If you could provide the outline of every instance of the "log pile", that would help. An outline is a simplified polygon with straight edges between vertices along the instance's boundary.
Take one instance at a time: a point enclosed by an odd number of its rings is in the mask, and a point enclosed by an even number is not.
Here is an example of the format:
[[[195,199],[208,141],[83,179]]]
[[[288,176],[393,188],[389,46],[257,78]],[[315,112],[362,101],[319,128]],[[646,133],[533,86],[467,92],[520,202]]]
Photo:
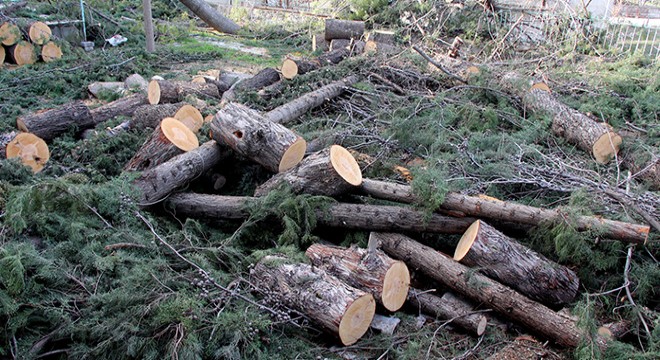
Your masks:
[[[5,21],[0,26],[0,36],[2,47],[0,50],[0,66],[4,63],[14,64],[18,66],[33,64],[38,61],[49,62],[55,61],[61,58],[63,54],[60,46],[55,42],[51,40],[52,33],[50,27],[43,22],[26,19],[14,19],[11,21]]]

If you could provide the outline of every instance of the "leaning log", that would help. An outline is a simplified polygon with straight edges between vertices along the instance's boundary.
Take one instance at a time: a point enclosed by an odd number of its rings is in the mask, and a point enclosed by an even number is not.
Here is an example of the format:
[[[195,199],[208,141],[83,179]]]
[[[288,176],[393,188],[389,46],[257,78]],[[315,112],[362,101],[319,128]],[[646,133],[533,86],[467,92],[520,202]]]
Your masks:
[[[323,54],[314,59],[310,60],[292,58],[288,58],[283,61],[281,69],[282,75],[285,79],[292,79],[299,75],[301,75],[318,69],[325,66],[337,64],[350,55],[350,51],[346,48],[339,48]]]
[[[23,65],[34,64],[37,60],[37,54],[34,45],[25,41],[19,41],[15,44],[10,46],[6,48],[6,62],[15,64],[19,65]]]
[[[340,20],[334,19],[325,19],[325,38],[328,42],[333,39],[359,39],[364,33],[365,27],[365,23],[361,21]]]
[[[372,294],[377,302],[381,304],[388,310],[393,312],[399,310],[406,301],[410,282],[410,275],[407,267],[403,262],[393,260],[381,251],[376,249],[370,251],[353,246],[346,248],[317,244],[313,244],[306,250],[305,255],[310,259],[312,264],[341,279],[344,283]]]
[[[362,178],[360,167],[351,154],[344,148],[338,145],[334,145],[330,147],[310,155],[296,166],[287,171],[277,174],[256,189],[255,196],[263,196],[283,185],[288,185],[295,194],[303,193],[315,195],[335,196],[349,192],[352,188],[361,184]]]
[[[304,157],[306,146],[305,140],[290,130],[279,124],[269,121],[256,111],[238,103],[230,103],[218,112],[211,123],[213,138],[227,145],[238,153],[262,165],[271,172],[283,172],[297,165]]]
[[[212,84],[175,81],[161,80],[152,80],[148,86],[147,93],[149,104],[172,103],[183,101],[186,96],[191,95],[200,98],[220,98],[218,87]]]
[[[280,75],[278,71],[273,68],[265,68],[251,78],[240,81],[234,86],[222,94],[222,100],[224,103],[236,100],[236,92],[255,91],[273,84],[280,80]]]
[[[194,149],[199,146],[198,140],[194,133],[185,125],[173,118],[164,118],[158,127],[154,130],[149,138],[144,142],[142,146],[124,168],[125,171],[143,171],[152,168],[169,160],[175,156]]]
[[[460,240],[455,251],[454,259],[470,267],[477,268],[485,275],[517,290],[531,299],[553,306],[560,306],[571,302],[575,297],[579,288],[579,278],[575,272],[554,262],[503,234],[491,226],[481,220],[477,220],[465,233]]]
[[[375,237],[383,250],[396,258],[403,260],[410,266],[422,272],[433,279],[474,301],[485,305],[555,342],[561,345],[569,347],[578,347],[584,335],[578,328],[574,320],[567,318],[505,286],[455,261],[449,257],[429,247],[423,245],[403,235],[398,234],[372,233],[370,237]]]
[[[408,300],[411,305],[417,308],[422,312],[444,320],[448,320],[473,334],[480,336],[484,333],[487,327],[488,321],[487,317],[475,311],[475,306],[469,302],[449,292],[445,292],[442,296],[435,295],[427,291],[411,288],[408,295]]]
[[[350,287],[322,270],[306,264],[282,264],[283,259],[279,257],[266,257],[259,262],[251,272],[251,280],[257,287],[266,291],[281,301],[284,305],[305,315],[321,326],[326,331],[339,338],[343,345],[351,345],[358,341],[367,331],[375,313],[375,302],[372,295],[361,290]]]
[[[76,101],[62,105],[58,108],[46,110],[22,116],[17,119],[17,127],[22,131],[32,133],[44,140],[48,141],[74,128],[80,130],[93,127],[97,124],[94,119],[88,107],[81,101]]]
[[[450,192],[445,195],[445,201],[439,206],[443,209],[462,212],[468,215],[532,225],[562,221],[566,217],[558,210],[543,209],[525,205],[502,201],[498,201]],[[577,231],[595,230],[604,237],[634,243],[645,243],[648,238],[650,227],[646,226],[604,219],[596,216],[579,216],[574,219],[573,225]],[[410,186],[387,182],[368,179],[364,179],[361,188],[362,192],[376,198],[405,203],[414,203],[418,200],[411,190]]]
[[[206,2],[202,0],[179,0],[183,4],[210,26],[219,32],[223,32],[229,34],[236,34],[242,28],[230,19],[220,14]]]

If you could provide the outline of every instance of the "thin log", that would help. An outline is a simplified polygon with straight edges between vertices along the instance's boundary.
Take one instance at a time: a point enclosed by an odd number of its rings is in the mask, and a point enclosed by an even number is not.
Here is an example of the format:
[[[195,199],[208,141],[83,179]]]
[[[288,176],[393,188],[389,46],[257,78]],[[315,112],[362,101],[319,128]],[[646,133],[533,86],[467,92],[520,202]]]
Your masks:
[[[178,155],[196,148],[199,146],[198,140],[194,133],[185,125],[173,118],[165,118],[157,128],[153,131],[151,135],[124,168],[125,171],[143,171],[152,168],[165,162]]]
[[[484,333],[487,327],[488,321],[487,317],[475,311],[475,306],[468,301],[461,298],[449,292],[445,292],[442,296],[435,295],[428,291],[411,288],[408,294],[408,300],[410,304],[425,313],[444,320],[448,320],[471,333],[480,336]]]
[[[364,33],[365,27],[365,23],[361,21],[342,20],[332,19],[325,19],[325,39],[329,41],[333,39],[352,39],[350,38],[359,39]]]
[[[206,2],[202,0],[179,0],[182,3],[209,25],[217,31],[229,34],[235,34],[239,31],[241,27],[228,18],[219,13]]]
[[[186,96],[191,95],[203,98],[220,98],[218,87],[212,84],[161,80],[153,80],[149,83],[147,91],[149,104],[172,103],[179,102],[184,100]]]
[[[252,77],[239,82],[229,90],[224,92],[222,96],[222,102],[234,101],[236,98],[236,92],[256,91],[273,84],[280,80],[280,75],[278,71],[273,68],[265,68]]]
[[[323,54],[314,59],[310,60],[291,58],[285,59],[281,67],[282,76],[286,79],[292,79],[299,75],[301,75],[318,69],[325,66],[337,64],[350,55],[349,49],[345,48],[339,48]]]
[[[13,45],[22,40],[22,34],[20,28],[16,25],[9,21],[3,23],[0,27],[0,40],[2,45],[9,46]]]
[[[46,110],[22,116],[17,118],[17,127],[22,131],[32,133],[44,140],[48,141],[74,128],[80,130],[93,127],[97,124],[94,119],[88,107],[81,101],[76,101],[62,105],[58,108]]]

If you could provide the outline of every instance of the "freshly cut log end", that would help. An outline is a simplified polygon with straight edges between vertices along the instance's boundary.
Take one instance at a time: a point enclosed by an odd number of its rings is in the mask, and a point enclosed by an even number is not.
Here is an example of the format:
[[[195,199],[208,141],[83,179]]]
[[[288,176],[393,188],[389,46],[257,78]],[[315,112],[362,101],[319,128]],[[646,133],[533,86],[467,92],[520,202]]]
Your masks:
[[[302,138],[298,138],[285,152],[283,155],[279,165],[279,172],[283,172],[288,170],[296,166],[303,158],[305,154],[307,147],[306,141]]]
[[[287,79],[292,79],[298,75],[298,66],[294,60],[288,58],[283,61],[281,71],[283,77]]]
[[[533,84],[530,90],[537,89],[550,93],[551,91],[548,85],[542,82],[537,83]]]
[[[42,47],[40,56],[43,61],[47,63],[55,61],[61,59],[63,54],[61,48],[55,42],[49,41]]]
[[[619,150],[622,143],[622,139],[621,136],[614,132],[609,132],[602,135],[594,144],[592,149],[592,153],[596,161],[601,164],[605,164],[615,157]]]
[[[195,134],[184,124],[180,121],[174,118],[164,118],[161,123],[161,130],[167,139],[178,148],[184,151],[189,151],[199,147],[199,141]]]
[[[325,39],[329,41],[333,39],[348,39],[352,38],[359,39],[364,33],[365,27],[365,23],[361,21],[342,20],[332,19],[325,19]]]
[[[454,254],[453,259],[457,261],[461,261],[469,251],[477,237],[481,223],[481,220],[477,220],[470,226],[462,236],[457,246]]]
[[[410,284],[410,274],[407,266],[402,262],[399,261],[390,267],[386,274],[383,282],[382,301],[384,307],[390,311],[396,311],[402,307],[406,301]]]
[[[330,160],[333,167],[338,174],[347,182],[352,185],[357,186],[362,185],[362,174],[358,163],[349,151],[341,146],[337,145],[333,145],[330,150]]]
[[[183,106],[175,113],[174,118],[178,120],[185,125],[194,133],[198,132],[204,123],[204,119],[201,113],[198,109],[191,105],[187,104]]]
[[[18,26],[14,24],[9,22],[4,22],[0,28],[0,38],[2,45],[9,46],[16,44],[22,37],[21,31]]]
[[[343,345],[347,346],[356,343],[367,331],[372,321],[376,306],[373,296],[371,294],[367,294],[360,297],[353,302],[342,316],[339,326],[339,336]]]
[[[488,323],[488,319],[484,316],[482,316],[477,326],[477,330],[476,334],[479,336],[483,335],[487,327]]]
[[[159,103],[160,102],[161,92],[160,86],[157,80],[151,80],[147,88],[147,92],[148,100],[150,104],[155,105]]]
[[[43,45],[50,41],[52,34],[50,27],[44,23],[39,21],[37,21],[29,25],[28,31],[28,35],[31,42],[38,45]]]
[[[20,65],[34,64],[37,60],[36,56],[35,47],[31,44],[27,42],[23,41],[19,41],[18,43],[8,48],[8,53],[9,57],[15,64]]]
[[[49,150],[44,140],[31,133],[20,133],[11,141],[7,144],[6,151],[6,155],[7,159],[14,158],[19,158],[22,163],[28,166],[32,169],[33,173],[37,173],[41,171],[50,157]]]

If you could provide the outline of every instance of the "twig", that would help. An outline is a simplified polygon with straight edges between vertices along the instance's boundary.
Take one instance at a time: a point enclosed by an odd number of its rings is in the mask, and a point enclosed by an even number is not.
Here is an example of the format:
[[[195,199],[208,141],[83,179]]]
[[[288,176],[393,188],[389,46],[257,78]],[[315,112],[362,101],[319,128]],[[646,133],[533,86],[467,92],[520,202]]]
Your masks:
[[[643,315],[634,301],[629,286],[630,285],[629,274],[631,266],[631,262],[633,251],[635,244],[628,247],[626,262],[624,269],[624,287],[629,303],[637,309],[637,314],[646,332],[649,340],[651,338],[651,333]],[[644,350],[643,346],[640,340],[640,345]]]
[[[423,58],[436,67],[444,73],[452,78],[461,82],[462,83],[467,84],[467,81],[460,77],[454,74],[453,74],[446,69],[440,64],[435,61],[416,45],[413,45],[413,49],[420,54]]]

